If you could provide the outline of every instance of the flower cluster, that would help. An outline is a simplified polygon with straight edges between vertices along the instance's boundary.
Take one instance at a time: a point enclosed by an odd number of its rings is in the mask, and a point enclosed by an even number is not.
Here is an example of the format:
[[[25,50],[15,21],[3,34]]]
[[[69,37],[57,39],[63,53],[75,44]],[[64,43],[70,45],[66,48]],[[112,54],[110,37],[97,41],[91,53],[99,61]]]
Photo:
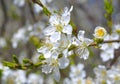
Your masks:
[[[116,42],[115,41],[119,39],[120,29],[120,25],[118,24],[113,26],[113,30],[108,33],[104,27],[98,26],[95,28],[93,36],[93,39],[87,38],[85,36],[85,32],[84,30],[74,31],[75,30],[74,25],[71,20],[71,13],[73,9],[72,5],[69,10],[69,8],[65,7],[63,11],[58,11],[50,12],[44,5],[52,1],[53,0],[41,0],[42,2],[43,8],[41,7],[40,9],[39,5],[35,4],[33,6],[35,13],[37,13],[43,10],[45,14],[49,16],[49,22],[46,27],[45,25],[47,24],[43,23],[39,23],[39,22],[33,25],[28,25],[19,29],[15,34],[14,32],[12,39],[10,40],[13,48],[16,48],[21,44],[33,43],[36,50],[37,47],[37,51],[31,54],[30,52],[33,50],[28,50],[29,56],[32,60],[27,59],[27,60],[22,58],[28,57],[25,51],[23,50],[22,54],[18,57],[19,59],[13,57],[13,61],[11,62],[3,62],[5,66],[8,64],[10,68],[6,67],[4,67],[0,62],[0,75],[3,71],[1,79],[2,83],[3,84],[11,83],[14,84],[51,84],[49,83],[54,84],[54,79],[58,82],[60,81],[61,75],[62,74],[60,69],[64,69],[68,67],[68,71],[70,68],[69,77],[66,77],[62,83],[67,84],[118,84],[120,81],[120,68],[119,64],[115,66],[114,65],[109,69],[108,70],[105,66],[99,65],[95,68],[96,64],[93,63],[92,69],[94,67],[95,78],[89,77],[88,78],[86,74],[90,72],[85,72],[84,66],[87,66],[83,64],[77,64],[76,58],[80,59],[87,60],[92,52],[88,52],[92,49],[88,48],[91,46],[95,46],[95,48],[99,48],[101,50],[100,57],[101,57],[103,62],[105,62],[111,59],[115,59],[115,50],[120,48],[120,43]],[[23,69],[29,69],[30,66],[30,69],[35,68],[41,69],[41,75],[31,73],[27,75],[27,72],[23,70],[12,70],[9,68],[16,69],[16,68]],[[25,0],[14,0],[14,4],[22,8],[25,4]],[[7,46],[7,42],[4,38],[0,37],[0,49],[2,49]],[[48,77],[44,77],[45,73],[51,75]],[[77,35],[75,34],[78,33]],[[113,43],[111,42],[114,41]],[[29,46],[28,44],[27,47]]]
[[[73,9],[73,5],[69,10],[67,7],[60,13],[52,13],[51,17],[50,15],[49,23],[50,25],[44,29],[43,28],[43,32],[45,36],[45,37],[43,41],[43,46],[42,46],[36,50],[42,55],[40,56],[44,56],[45,60],[42,61],[46,64],[42,65],[42,72],[46,73],[47,74],[53,72],[53,76],[58,82],[60,79],[60,74],[59,69],[63,69],[67,67],[69,64],[69,60],[68,58],[73,54],[74,54],[79,57],[84,59],[84,60],[88,59],[89,53],[88,46],[94,41],[91,39],[87,38],[84,36],[85,32],[86,31],[80,30],[78,33],[77,37],[72,34],[73,29],[71,25],[70,24],[70,14]],[[76,47],[73,49],[69,49],[73,46]],[[101,34],[101,29],[100,32]]]
[[[120,81],[120,65],[118,64],[117,66],[113,66],[111,69],[107,70],[105,66],[101,65],[99,65],[99,66],[94,68],[95,78],[94,79],[91,77],[86,77],[86,73],[84,69],[83,71],[84,65],[83,64],[79,64],[75,66],[71,66],[69,76],[71,78],[65,78],[64,80],[64,84],[74,84],[72,83],[77,84],[118,84]]]

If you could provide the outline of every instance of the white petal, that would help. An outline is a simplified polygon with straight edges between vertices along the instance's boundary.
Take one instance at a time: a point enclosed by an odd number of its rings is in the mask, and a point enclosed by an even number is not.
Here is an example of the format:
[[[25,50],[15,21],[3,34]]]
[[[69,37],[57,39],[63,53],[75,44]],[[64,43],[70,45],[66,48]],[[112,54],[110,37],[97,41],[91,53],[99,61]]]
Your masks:
[[[38,52],[43,54],[45,58],[50,58],[51,56],[51,51],[46,47],[42,47],[36,50],[38,51]]]
[[[86,31],[80,30],[78,34],[78,36],[77,36],[80,41],[83,41],[85,32]]]
[[[80,58],[83,58],[84,60],[88,59],[89,53],[88,49],[86,47],[84,51],[81,55]]]
[[[63,52],[64,57],[67,57],[68,55],[68,49],[65,49]]]
[[[101,44],[101,48],[99,49],[103,50],[107,50],[105,49],[109,48],[109,44]]]
[[[75,37],[73,37],[72,42],[72,44],[77,46],[81,44],[81,42]]]
[[[110,59],[106,52],[101,52],[100,56],[101,56],[103,62],[105,62],[109,60]]]
[[[47,50],[43,53],[45,58],[50,58],[51,56],[51,51]]]
[[[42,72],[47,73],[45,74],[51,73],[52,69],[53,68],[49,65],[43,65],[42,68]]]
[[[84,42],[85,42],[87,46],[91,44],[93,41],[93,40],[86,38],[84,38]]]
[[[66,68],[69,64],[69,59],[67,59],[67,58],[63,56],[63,57],[59,59],[59,67],[62,69]]]
[[[118,43],[112,43],[112,47],[115,49],[118,49],[120,46],[120,44]]]
[[[77,67],[81,72],[84,68],[84,65],[82,64],[78,64]]]
[[[57,59],[59,54],[58,52],[54,51],[53,51],[51,56],[53,57],[51,58]]]
[[[51,35],[55,32],[55,28],[53,26],[49,26],[43,30],[43,33],[46,35]]]
[[[69,42],[67,36],[65,34],[61,34],[60,47],[66,48],[69,44]]]
[[[60,24],[60,18],[57,14],[53,14],[53,16],[52,14],[49,20],[50,24],[53,26]]]
[[[76,54],[80,56],[81,59],[82,57],[85,61],[88,57],[89,55],[89,52],[87,48],[78,48],[75,52]]]
[[[102,52],[101,52],[100,56],[101,56],[103,62],[105,62],[109,60],[114,58],[114,49],[110,49],[112,48],[106,50]]]
[[[112,33],[111,35],[111,39],[114,40],[118,40],[119,39],[119,35],[115,33]]]
[[[60,81],[60,75],[59,68],[57,67],[55,67],[53,71],[53,75],[54,79],[58,82]]]
[[[65,15],[67,16],[63,15],[62,14],[61,20],[61,24],[64,26],[69,24],[70,20],[70,15]]]
[[[62,31],[64,33],[68,34],[72,34],[72,26],[70,25],[68,25],[64,27]]]
[[[56,32],[50,36],[50,41],[53,42],[58,42],[56,41],[60,40],[61,35],[60,37],[61,34],[58,32]]]

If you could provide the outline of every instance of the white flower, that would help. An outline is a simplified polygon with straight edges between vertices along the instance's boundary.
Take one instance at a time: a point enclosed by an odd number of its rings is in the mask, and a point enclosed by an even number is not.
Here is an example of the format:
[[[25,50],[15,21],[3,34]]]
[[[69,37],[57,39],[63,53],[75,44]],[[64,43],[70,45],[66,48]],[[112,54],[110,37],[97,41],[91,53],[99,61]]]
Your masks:
[[[57,42],[51,42],[50,38],[49,37],[47,38],[46,39],[44,43],[44,46],[43,46],[38,49],[37,49],[39,53],[43,54],[45,58],[47,58],[54,57],[55,59],[59,57],[58,56],[59,54],[63,54],[66,58],[68,55],[68,49],[71,44],[71,36],[66,36],[65,34],[61,34],[61,40],[60,40]]]
[[[29,38],[25,35],[26,33],[26,29],[22,28],[20,28],[13,36],[12,40],[11,38],[12,46],[13,48],[17,48],[19,41],[21,44],[21,40],[23,43],[26,43],[28,39]]]
[[[75,37],[73,37],[73,44],[77,46],[77,48],[75,52],[76,54],[80,56],[80,58],[82,58],[86,60],[88,58],[89,54],[89,50],[87,48],[93,41],[90,39],[84,37],[84,35],[85,31],[81,31],[83,30],[79,31],[78,35],[78,39]]]
[[[82,64],[78,64],[76,67],[75,65],[70,67],[70,71],[69,76],[71,78],[67,78],[64,80],[64,84],[87,84],[85,82],[85,78],[86,74],[84,70],[83,71],[84,65]]]
[[[42,66],[42,72],[46,73],[47,74],[52,72],[53,70],[53,76],[56,81],[59,81],[60,79],[60,75],[59,68],[62,69],[66,68],[69,64],[69,60],[65,57],[64,56],[58,59],[52,58],[52,57],[45,60],[47,64],[43,65]]]
[[[43,84],[44,80],[43,82],[43,77],[39,75],[31,73],[31,75],[30,73],[27,80],[27,84]]]
[[[51,41],[54,42],[58,42],[56,41],[60,40],[61,36],[61,33],[72,34],[72,27],[73,26],[69,25],[70,19],[70,12],[72,11],[73,7],[73,5],[70,9],[69,11],[68,8],[65,8],[62,14],[60,15],[59,15],[55,13],[51,15],[49,21],[50,25],[44,30],[44,34],[48,36],[50,36]]]
[[[118,66],[119,66],[119,64],[116,66],[112,66],[111,69],[108,70],[108,76],[113,84],[119,84],[120,80],[120,70]]]
[[[112,83],[111,82],[108,76],[108,73],[105,66],[99,65],[98,67],[94,68],[94,72],[96,76],[95,83],[96,84],[103,84],[101,83],[110,84],[114,84]]]
[[[71,66],[70,70],[71,68],[71,70],[69,74],[70,77],[73,78],[77,78],[75,77],[81,78],[85,78],[86,74],[84,70],[82,69],[84,69],[84,65],[83,64],[79,64],[76,66]]]
[[[2,80],[3,84],[5,84],[3,83],[7,84],[7,82],[11,82],[13,84],[22,84],[26,83],[26,72],[22,70],[12,71],[14,70],[7,69],[9,70],[4,70],[3,73]]]
[[[104,38],[105,37],[107,33],[105,29],[105,28],[99,26],[95,28],[94,33],[95,34],[93,34],[95,38]]]

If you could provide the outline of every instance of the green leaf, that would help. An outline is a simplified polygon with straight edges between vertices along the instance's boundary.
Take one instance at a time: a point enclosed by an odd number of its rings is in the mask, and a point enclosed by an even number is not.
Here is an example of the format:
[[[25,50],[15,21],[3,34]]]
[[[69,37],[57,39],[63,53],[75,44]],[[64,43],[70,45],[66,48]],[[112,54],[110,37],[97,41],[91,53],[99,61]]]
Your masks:
[[[14,68],[18,65],[16,64],[11,62],[3,61],[3,63],[2,61],[3,65],[13,69],[16,69]]]
[[[41,60],[45,60],[44,55],[42,53],[39,57],[40,62]]]
[[[42,65],[44,63],[40,62],[38,62],[33,65],[36,67],[38,67]]]
[[[19,63],[19,62],[16,56],[16,55],[11,56],[13,57],[13,62],[17,63],[18,65]]]
[[[30,59],[25,58],[23,60],[24,65],[25,64],[32,62],[29,60]]]
[[[0,71],[0,79],[2,76],[3,70],[1,68]]]
[[[71,45],[68,50],[69,51],[70,51],[76,48],[76,46],[75,45]]]
[[[92,57],[94,56],[94,53],[90,47],[88,47],[89,52],[90,54],[89,53],[90,57]]]
[[[45,7],[43,7],[43,12],[48,16],[52,15],[51,14],[51,12]]]
[[[39,38],[34,36],[32,36],[31,38],[30,36],[30,41],[36,48],[40,48],[42,46],[42,42],[40,42]]]

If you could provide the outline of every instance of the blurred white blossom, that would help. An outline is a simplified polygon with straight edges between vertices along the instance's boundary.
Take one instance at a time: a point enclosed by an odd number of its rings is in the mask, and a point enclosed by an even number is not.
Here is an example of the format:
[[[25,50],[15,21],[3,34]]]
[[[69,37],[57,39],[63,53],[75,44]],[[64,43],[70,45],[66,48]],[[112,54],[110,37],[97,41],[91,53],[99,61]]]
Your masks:
[[[100,55],[102,59],[104,62],[114,58],[114,50],[119,48],[120,46],[120,44],[116,42],[112,43],[107,43],[101,44],[101,48],[100,49],[102,50]],[[119,35],[115,33],[112,33],[110,36],[109,34],[104,37],[104,40],[115,40],[119,39]]]
[[[6,46],[7,44],[6,40],[4,39],[6,38],[0,37],[0,48],[2,48]]]

